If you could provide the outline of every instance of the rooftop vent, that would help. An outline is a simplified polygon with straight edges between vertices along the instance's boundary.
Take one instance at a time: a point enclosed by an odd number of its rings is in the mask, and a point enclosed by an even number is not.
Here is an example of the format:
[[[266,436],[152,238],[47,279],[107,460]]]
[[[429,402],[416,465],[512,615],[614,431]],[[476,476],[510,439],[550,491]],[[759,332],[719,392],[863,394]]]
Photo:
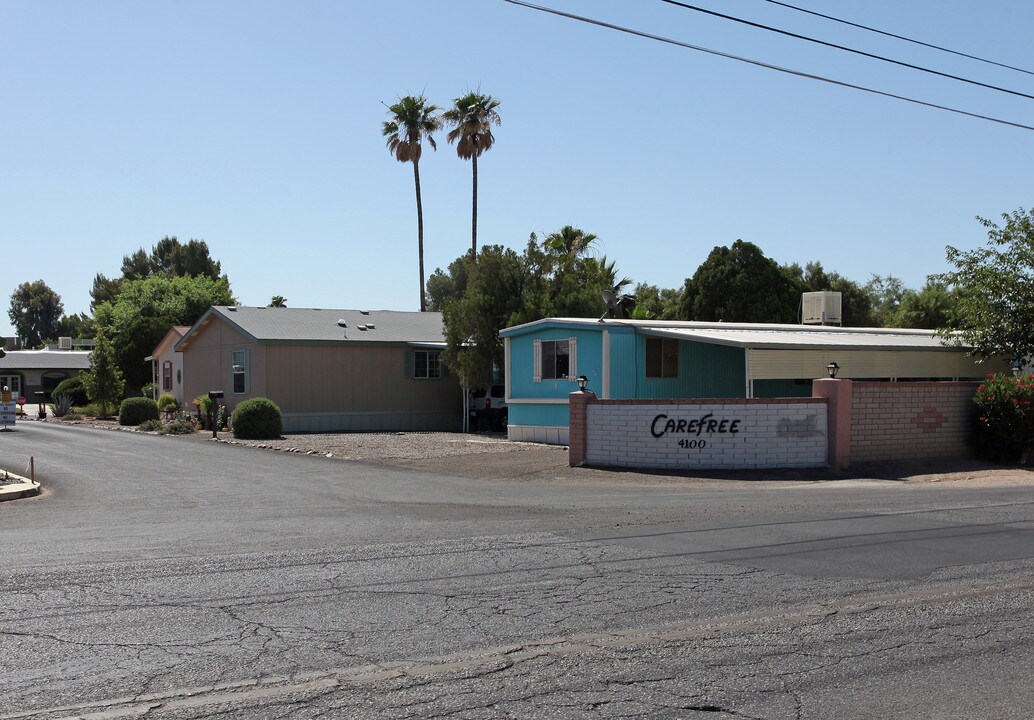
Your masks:
[[[802,297],[802,310],[801,323],[808,325],[842,325],[842,296],[840,292],[826,291],[804,293]]]
[[[360,314],[365,315],[369,315],[370,313],[370,311],[366,310],[360,310]]]
[[[365,331],[368,329],[366,324],[362,325],[359,325],[358,328],[361,331]]]
[[[229,306],[228,305],[227,310],[231,312],[235,312],[237,309],[237,307],[235,306]]]
[[[367,323],[366,328],[367,326],[367,329],[371,330],[375,329],[375,325],[370,323]]]
[[[348,327],[347,322],[343,319],[339,319],[337,322],[338,326],[343,327],[341,328],[346,328]]]

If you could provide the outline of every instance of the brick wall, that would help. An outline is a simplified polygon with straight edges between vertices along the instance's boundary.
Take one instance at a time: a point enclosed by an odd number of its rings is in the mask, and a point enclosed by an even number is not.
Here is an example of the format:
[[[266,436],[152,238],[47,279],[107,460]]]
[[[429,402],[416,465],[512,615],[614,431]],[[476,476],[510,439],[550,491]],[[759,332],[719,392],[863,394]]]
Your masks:
[[[584,398],[585,421],[578,418],[578,428],[585,427],[584,455],[575,442],[575,427],[572,423],[571,463],[603,466],[667,469],[755,469],[823,467],[827,464],[827,404],[825,399],[810,398],[693,400],[603,400]]]
[[[962,382],[852,382],[851,390],[850,462],[912,459],[965,457],[972,455],[973,419],[973,397],[978,383]]]

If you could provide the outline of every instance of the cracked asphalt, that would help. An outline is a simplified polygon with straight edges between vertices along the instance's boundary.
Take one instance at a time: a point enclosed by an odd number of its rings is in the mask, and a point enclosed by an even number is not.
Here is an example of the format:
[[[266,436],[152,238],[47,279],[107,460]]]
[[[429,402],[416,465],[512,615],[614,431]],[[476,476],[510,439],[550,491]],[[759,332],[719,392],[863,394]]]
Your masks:
[[[858,477],[843,483],[791,478],[745,482],[646,477],[565,469],[553,477],[536,454],[534,476],[522,471],[521,452],[506,453],[513,477],[449,471],[439,457],[435,469],[378,465],[185,439],[28,423],[2,438],[0,467],[18,472],[32,454],[46,489],[41,497],[0,504],[0,718],[236,718],[1030,718],[1034,658],[1034,498],[1024,470],[997,484],[910,484]]]

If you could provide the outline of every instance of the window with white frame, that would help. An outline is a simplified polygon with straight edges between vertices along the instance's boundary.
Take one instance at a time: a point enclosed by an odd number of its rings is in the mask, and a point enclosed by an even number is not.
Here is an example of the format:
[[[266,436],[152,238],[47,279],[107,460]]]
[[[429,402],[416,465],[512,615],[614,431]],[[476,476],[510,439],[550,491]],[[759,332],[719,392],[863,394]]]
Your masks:
[[[577,374],[576,347],[576,338],[572,337],[567,339],[549,340],[534,340],[534,381],[539,382],[545,380],[573,380]]]
[[[172,361],[163,361],[162,378],[162,389],[165,391],[172,391]]]
[[[9,388],[12,398],[18,398],[21,394],[21,388],[22,388],[20,375],[2,375],[0,378],[0,388],[5,386]]]
[[[243,394],[247,392],[248,367],[247,364],[247,352],[243,350],[236,350],[231,352],[232,392],[235,394]]]
[[[440,351],[424,351],[420,350],[414,352],[414,372],[413,377],[416,379],[437,379],[441,378],[441,372]]]

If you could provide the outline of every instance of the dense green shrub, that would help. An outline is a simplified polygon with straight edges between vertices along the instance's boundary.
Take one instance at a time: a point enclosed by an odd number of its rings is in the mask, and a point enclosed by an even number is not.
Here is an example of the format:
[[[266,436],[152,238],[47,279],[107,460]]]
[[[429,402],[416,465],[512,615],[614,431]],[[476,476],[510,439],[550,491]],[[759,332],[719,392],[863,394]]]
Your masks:
[[[138,425],[138,429],[143,431],[156,432],[162,435],[165,431],[165,428],[163,424],[160,420],[155,419],[153,420],[146,420]]]
[[[73,406],[80,406],[88,404],[88,399],[80,376],[61,381],[51,392],[51,397],[55,399],[59,396],[64,395],[70,397]]]
[[[272,401],[266,398],[253,398],[239,403],[234,409],[231,415],[230,424],[234,437],[241,439],[274,439],[281,437],[282,427],[282,415],[278,406]]]
[[[977,407],[977,451],[981,457],[995,462],[1010,463],[1020,460],[1028,450],[1034,446],[1034,378],[1027,376],[1015,377],[1001,373],[991,373],[978,388],[973,400]]]
[[[153,399],[141,397],[132,397],[124,399],[120,406],[118,421],[119,425],[128,426],[138,426],[143,422],[149,420],[158,420],[159,416],[157,405]]]
[[[179,404],[174,395],[167,393],[160,395],[157,401],[157,407],[160,412],[170,412],[178,409]]]

